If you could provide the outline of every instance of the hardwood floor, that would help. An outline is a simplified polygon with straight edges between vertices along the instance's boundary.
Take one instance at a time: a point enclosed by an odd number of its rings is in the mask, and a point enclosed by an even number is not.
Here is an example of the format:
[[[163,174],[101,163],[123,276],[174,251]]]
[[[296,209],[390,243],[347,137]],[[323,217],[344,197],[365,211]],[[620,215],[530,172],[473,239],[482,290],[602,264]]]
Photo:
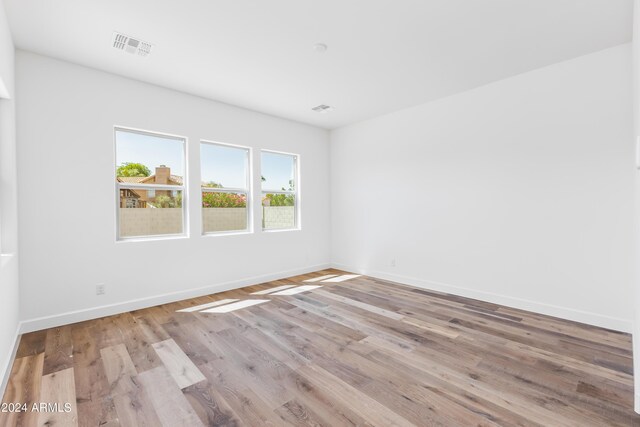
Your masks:
[[[0,414],[0,426],[287,426],[620,426],[640,425],[640,416],[633,414],[631,339],[629,335],[474,300],[407,287],[367,277],[350,277],[340,282],[344,271],[326,270],[312,274],[23,335],[3,402],[28,404],[28,412]],[[33,402],[59,403],[58,411],[31,412]]]

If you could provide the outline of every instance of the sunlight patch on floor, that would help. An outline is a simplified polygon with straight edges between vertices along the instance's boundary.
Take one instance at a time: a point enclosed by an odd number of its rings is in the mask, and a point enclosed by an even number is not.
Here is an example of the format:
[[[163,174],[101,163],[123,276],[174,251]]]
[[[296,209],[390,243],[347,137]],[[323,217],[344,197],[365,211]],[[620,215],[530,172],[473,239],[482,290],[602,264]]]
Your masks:
[[[226,313],[230,312],[247,307],[253,306],[259,304],[271,301],[269,300],[253,300],[249,299],[251,300],[246,300],[233,303],[222,306],[216,307],[201,311],[200,313]]]
[[[271,294],[271,293],[291,288],[297,286],[295,285],[284,285],[276,287],[251,293],[251,295],[260,295]]]
[[[344,275],[336,277],[321,281],[324,283],[332,283],[341,282],[359,277],[361,277],[361,275],[353,274],[346,274],[348,275]]]
[[[316,285],[304,285],[294,288],[285,290],[271,294],[272,295],[293,295],[304,292],[319,288],[322,286]]]
[[[238,301],[238,299],[223,299],[225,300],[221,300],[209,303],[191,307],[179,310],[176,311],[178,312],[193,312],[200,311],[205,309],[222,305]]]
[[[304,280],[304,282],[315,282],[325,280],[334,277],[338,276],[334,274],[329,274],[331,275],[327,275],[318,277],[312,279]]]

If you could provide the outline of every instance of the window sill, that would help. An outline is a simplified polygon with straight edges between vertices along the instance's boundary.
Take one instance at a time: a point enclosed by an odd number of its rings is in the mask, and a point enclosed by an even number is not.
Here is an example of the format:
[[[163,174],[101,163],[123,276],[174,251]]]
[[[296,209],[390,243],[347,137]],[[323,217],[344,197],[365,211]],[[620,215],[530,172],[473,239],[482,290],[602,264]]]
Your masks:
[[[202,237],[212,237],[229,236],[248,235],[255,234],[251,231],[246,230],[248,231],[240,231],[218,232],[211,232],[204,233],[200,236]]]
[[[176,240],[187,239],[190,237],[185,234],[179,235],[164,235],[144,237],[145,236],[126,238],[118,238],[115,243],[121,243],[144,242],[158,241],[171,240]]]
[[[295,227],[297,228],[292,228],[272,229],[262,229],[262,232],[267,233],[273,233],[290,232],[301,231],[301,228],[299,227]]]

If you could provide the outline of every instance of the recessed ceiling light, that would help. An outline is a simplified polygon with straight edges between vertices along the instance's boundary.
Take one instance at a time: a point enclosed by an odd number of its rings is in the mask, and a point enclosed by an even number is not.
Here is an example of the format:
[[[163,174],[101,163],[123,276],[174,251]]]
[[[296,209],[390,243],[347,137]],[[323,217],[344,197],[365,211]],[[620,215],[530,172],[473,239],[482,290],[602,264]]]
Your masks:
[[[326,44],[320,43],[318,43],[313,46],[314,51],[318,53],[322,53],[326,52],[328,48]]]
[[[333,107],[327,105],[321,104],[311,109],[314,111],[320,113],[325,113],[329,112],[333,110]]]
[[[113,35],[112,46],[117,49],[133,54],[137,54],[141,56],[146,56],[150,54],[152,48],[152,44],[114,31]]]

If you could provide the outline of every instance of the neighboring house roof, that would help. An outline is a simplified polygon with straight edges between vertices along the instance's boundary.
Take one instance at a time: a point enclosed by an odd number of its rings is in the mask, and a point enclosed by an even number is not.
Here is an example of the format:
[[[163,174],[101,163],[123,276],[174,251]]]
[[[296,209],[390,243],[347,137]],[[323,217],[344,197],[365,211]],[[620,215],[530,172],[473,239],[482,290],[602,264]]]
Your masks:
[[[118,182],[131,183],[144,183],[153,182],[155,179],[155,175],[151,175],[147,177],[117,177]],[[169,179],[169,183],[177,185],[183,185],[183,177],[175,175],[170,175]]]
[[[148,177],[117,177],[117,180],[120,182],[131,183],[139,183]]]

